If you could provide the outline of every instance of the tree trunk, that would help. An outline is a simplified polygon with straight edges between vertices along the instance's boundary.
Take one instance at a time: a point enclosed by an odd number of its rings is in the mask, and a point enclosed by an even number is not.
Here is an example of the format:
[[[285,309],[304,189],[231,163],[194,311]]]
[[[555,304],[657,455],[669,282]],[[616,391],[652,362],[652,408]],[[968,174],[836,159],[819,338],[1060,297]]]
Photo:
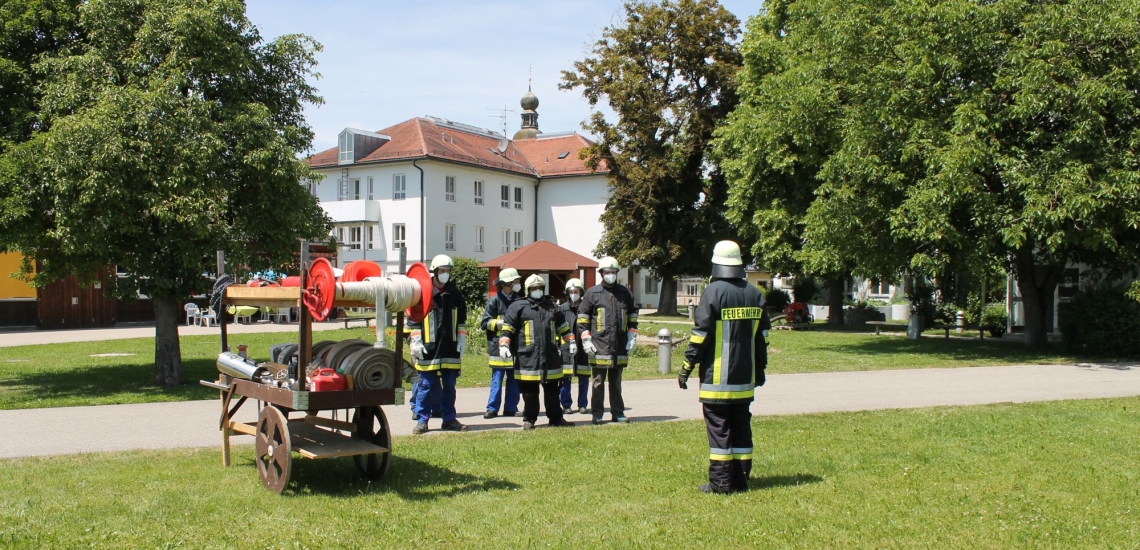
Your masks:
[[[675,277],[663,277],[661,281],[658,311],[659,314],[668,315],[675,315],[678,313],[677,304],[677,281]]]
[[[827,279],[828,291],[828,303],[829,307],[828,320],[828,324],[833,325],[844,325],[843,305],[844,299],[844,288],[845,278],[841,277],[835,277]]]
[[[1053,299],[1055,290],[1063,271],[1063,266],[1036,266],[1032,254],[1021,254],[1015,260],[1016,277],[1025,313],[1025,333],[1027,346],[1033,348],[1046,346],[1048,342],[1047,329],[1052,320],[1048,318],[1049,304]]]
[[[155,349],[154,355],[155,361],[155,384],[161,387],[168,387],[182,384],[182,366],[179,342],[178,328],[181,321],[181,313],[178,301],[173,299],[152,297],[155,312],[156,326]]]

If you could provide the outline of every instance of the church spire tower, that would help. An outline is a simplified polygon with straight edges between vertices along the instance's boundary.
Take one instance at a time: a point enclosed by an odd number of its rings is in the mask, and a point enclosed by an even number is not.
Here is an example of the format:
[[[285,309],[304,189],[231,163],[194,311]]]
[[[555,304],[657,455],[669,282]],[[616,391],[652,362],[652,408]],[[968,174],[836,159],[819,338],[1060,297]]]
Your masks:
[[[528,92],[521,98],[520,105],[522,109],[521,117],[522,121],[520,130],[514,134],[513,140],[532,139],[541,134],[538,128],[538,114],[536,111],[539,104],[539,100],[531,90],[531,79],[528,77]]]

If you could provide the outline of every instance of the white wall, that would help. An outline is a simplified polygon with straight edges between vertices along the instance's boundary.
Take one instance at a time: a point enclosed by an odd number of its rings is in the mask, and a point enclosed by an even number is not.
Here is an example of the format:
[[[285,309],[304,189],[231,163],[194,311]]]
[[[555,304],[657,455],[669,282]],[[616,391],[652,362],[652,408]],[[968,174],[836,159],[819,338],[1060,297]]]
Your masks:
[[[546,179],[538,185],[538,239],[543,239],[587,257],[598,259],[594,252],[605,227],[600,219],[609,197],[608,181],[605,174]]]
[[[454,257],[474,258],[482,262],[502,255],[502,230],[511,230],[510,248],[514,249],[514,231],[522,231],[522,247],[534,242],[534,187],[536,179],[532,177],[456,164],[434,161],[421,163],[425,170],[427,206],[426,247],[428,259],[437,254],[447,254]],[[445,182],[448,175],[455,178],[455,202],[445,200]],[[454,250],[446,249],[445,224],[456,225]],[[483,252],[475,251],[475,227],[484,227]],[[477,179],[483,182],[483,205],[475,204],[474,183]],[[516,186],[523,190],[522,210],[515,209],[514,196]],[[509,208],[501,207],[501,185],[508,185]]]

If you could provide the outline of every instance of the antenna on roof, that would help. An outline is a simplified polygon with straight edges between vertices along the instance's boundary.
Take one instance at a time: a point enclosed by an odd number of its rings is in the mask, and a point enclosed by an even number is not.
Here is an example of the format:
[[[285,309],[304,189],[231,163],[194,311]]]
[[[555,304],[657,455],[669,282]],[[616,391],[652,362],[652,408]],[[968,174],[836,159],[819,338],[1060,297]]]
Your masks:
[[[507,109],[505,104],[502,109],[494,108],[488,108],[488,110],[494,111],[500,114],[488,115],[491,117],[500,119],[502,126],[502,134],[505,138],[507,134],[507,127],[508,113],[512,114],[516,111]]]

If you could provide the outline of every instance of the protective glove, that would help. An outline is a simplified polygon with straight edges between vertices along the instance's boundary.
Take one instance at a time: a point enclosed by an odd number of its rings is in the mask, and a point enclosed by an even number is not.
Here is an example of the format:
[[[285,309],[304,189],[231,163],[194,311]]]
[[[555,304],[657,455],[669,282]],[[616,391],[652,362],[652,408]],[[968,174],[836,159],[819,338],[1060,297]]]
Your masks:
[[[756,386],[758,387],[764,385],[766,381],[765,370],[763,369],[758,369],[757,376],[757,381]]]
[[[509,346],[511,340],[507,337],[502,337],[499,341],[499,354],[500,358],[506,359],[510,359],[512,356]]]
[[[638,334],[636,329],[629,329],[627,333],[627,340],[626,351],[628,352],[632,350],[636,346],[637,334]]]
[[[412,337],[411,342],[411,353],[416,359],[423,360],[425,356],[426,349],[420,337]]]
[[[467,335],[465,331],[460,331],[458,335],[457,342],[457,350],[460,355],[464,354],[467,344]]]
[[[592,342],[592,337],[589,332],[583,332],[581,337],[582,343],[582,348],[588,355],[593,356],[597,354],[597,349]]]
[[[578,351],[578,347],[576,342],[572,340],[571,340],[569,344],[569,353],[572,359],[575,355],[576,355]]]
[[[762,336],[767,340],[769,333],[769,331],[768,330],[764,330],[760,332],[762,332]]]
[[[687,382],[690,376],[692,371],[691,367],[686,368],[687,366],[683,366],[678,375],[678,380],[679,388],[683,390],[688,390]]]

